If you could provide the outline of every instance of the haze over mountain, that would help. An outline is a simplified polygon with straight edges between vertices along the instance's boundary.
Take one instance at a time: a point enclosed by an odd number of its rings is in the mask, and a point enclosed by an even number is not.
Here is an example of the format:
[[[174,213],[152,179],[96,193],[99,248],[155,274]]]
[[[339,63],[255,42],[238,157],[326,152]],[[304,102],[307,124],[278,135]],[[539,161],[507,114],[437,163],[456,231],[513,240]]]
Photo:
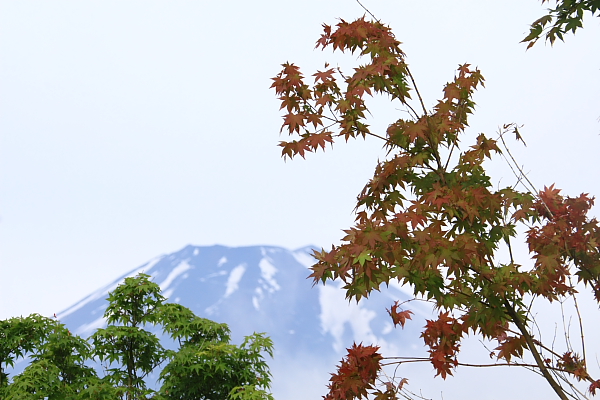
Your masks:
[[[106,326],[103,314],[107,306],[106,295],[126,278],[142,272],[151,276],[169,302],[177,302],[191,309],[196,315],[229,325],[234,343],[241,343],[243,337],[256,332],[266,332],[274,341],[274,359],[267,360],[273,374],[272,389],[276,400],[297,400],[320,399],[327,391],[326,387],[330,375],[353,342],[379,345],[381,354],[387,357],[404,356],[422,357],[427,355],[420,334],[426,318],[432,318],[432,309],[424,302],[412,302],[407,306],[415,313],[404,329],[394,328],[386,310],[397,300],[403,301],[413,297],[407,290],[394,283],[358,303],[348,301],[337,283],[313,286],[308,268],[314,263],[311,245],[294,250],[271,246],[228,247],[224,246],[188,246],[174,253],[156,257],[91,294],[59,314],[58,318],[73,332],[86,338],[98,328]],[[409,378],[409,389],[427,399],[443,399],[476,398],[480,400],[503,398],[526,398],[533,400],[552,398],[553,394],[543,379],[521,368],[461,368],[450,379],[435,378],[430,362],[404,364],[388,373]],[[488,363],[487,354],[476,337],[464,339],[461,349],[461,361]],[[155,374],[147,380],[151,387],[159,374]],[[25,366],[22,362],[15,366],[15,372]]]
[[[215,246],[190,246],[174,253],[157,257],[124,275],[109,285],[96,291],[59,314],[58,318],[75,333],[86,338],[98,328],[105,326],[104,311],[107,305],[106,297],[126,276],[133,276],[141,272],[148,274],[161,287],[162,293],[171,302],[177,302],[189,308],[199,316],[229,325],[234,343],[240,343],[245,336],[255,332],[265,332],[274,340],[275,352],[274,359],[268,361],[273,373],[273,391],[277,399],[318,398],[325,394],[329,374],[353,342],[377,343],[385,354],[399,354],[399,336],[404,333],[399,329],[394,329],[390,318],[385,311],[394,301],[410,298],[400,288],[393,285],[383,293],[376,293],[367,301],[349,303],[345,298],[345,292],[333,284],[313,286],[311,280],[306,279],[310,272],[307,268],[314,263],[310,246],[291,251],[280,247],[266,246],[237,247]],[[422,347],[422,341],[403,344],[408,348]],[[419,323],[407,329],[417,329],[423,324]],[[419,338],[415,330],[409,337]]]

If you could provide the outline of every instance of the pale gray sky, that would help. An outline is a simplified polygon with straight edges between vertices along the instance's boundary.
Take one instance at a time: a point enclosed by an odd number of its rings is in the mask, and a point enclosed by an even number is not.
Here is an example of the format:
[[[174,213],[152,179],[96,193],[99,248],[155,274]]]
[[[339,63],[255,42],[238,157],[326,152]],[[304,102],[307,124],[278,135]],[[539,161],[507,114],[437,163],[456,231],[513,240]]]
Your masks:
[[[323,23],[334,24],[339,16],[349,21],[365,13],[353,0],[168,2],[148,1],[4,1],[0,2],[0,318],[37,312],[48,315],[62,310],[85,295],[157,255],[177,250],[187,244],[276,245],[294,248],[310,244],[328,247],[352,224],[355,197],[370,176],[378,156],[382,156],[379,143],[372,141],[336,145],[333,152],[308,156],[306,160],[282,161],[278,147],[281,113],[269,80],[286,60],[299,64],[307,75],[327,61],[351,66],[354,58],[313,49]],[[553,183],[573,195],[583,192],[600,195],[597,155],[600,142],[600,18],[586,18],[584,30],[551,48],[541,43],[528,52],[520,42],[531,22],[544,13],[539,1],[434,1],[364,0],[365,5],[391,27],[401,42],[428,105],[432,106],[460,63],[468,62],[481,68],[487,86],[476,94],[477,107],[465,145],[480,131],[492,136],[500,124],[519,122],[528,148],[514,144],[514,153],[539,187]],[[375,101],[373,126],[382,129],[403,114],[383,101]],[[496,183],[507,186],[515,181],[500,159],[491,165]]]

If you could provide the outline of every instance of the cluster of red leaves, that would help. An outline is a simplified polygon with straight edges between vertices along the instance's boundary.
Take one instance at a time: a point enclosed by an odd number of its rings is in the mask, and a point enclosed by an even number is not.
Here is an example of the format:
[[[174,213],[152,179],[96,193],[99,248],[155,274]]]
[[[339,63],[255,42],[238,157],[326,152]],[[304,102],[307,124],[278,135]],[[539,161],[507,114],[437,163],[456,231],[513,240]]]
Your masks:
[[[468,125],[468,117],[474,109],[473,93],[484,81],[480,71],[466,64],[459,67],[453,81],[445,86],[442,97],[430,112],[417,113],[409,103],[412,78],[399,44],[387,26],[363,18],[350,23],[342,20],[334,29],[326,25],[317,46],[356,53],[369,59],[349,76],[330,68],[314,73],[314,85],[306,85],[298,66],[285,64],[272,83],[286,113],[282,128],[298,139],[281,143],[283,158],[313,152],[338,138],[347,139],[372,135],[384,140],[389,155],[376,166],[374,174],[358,197],[355,226],[347,229],[341,245],[315,252],[316,263],[310,276],[315,282],[342,279],[348,297],[358,300],[394,280],[412,287],[415,295],[432,301],[441,312],[436,320],[428,321],[422,334],[437,374],[445,378],[458,363],[457,358],[463,333],[472,332],[499,341],[497,358],[510,362],[512,357],[522,357],[527,344],[524,336],[507,337],[508,324],[517,318],[523,327],[528,321],[522,296],[539,295],[552,300],[569,293],[569,262],[577,266],[579,279],[592,285],[600,302],[600,257],[598,250],[600,231],[596,220],[585,216],[594,202],[585,195],[565,199],[552,187],[538,194],[523,193],[509,187],[494,191],[482,163],[500,150],[496,141],[480,134],[472,146],[452,156],[460,148],[460,137]],[[413,118],[398,120],[390,124],[384,137],[373,134],[365,122],[365,94],[384,93],[403,104]],[[516,236],[516,227],[520,222],[531,225],[527,241],[535,259],[535,268],[525,270],[511,258],[506,264],[495,262],[497,248]],[[332,399],[359,396],[359,386],[345,386],[344,381],[357,382],[357,366],[350,368],[351,360],[346,360],[342,365],[348,373],[337,373],[332,380]],[[403,326],[411,314],[396,303],[388,311],[395,325]],[[451,317],[449,311],[461,315],[458,319]]]
[[[459,342],[464,332],[464,326],[457,320],[452,317],[447,313],[440,313],[437,320],[428,320],[425,329],[421,335],[429,349],[430,359],[436,371],[436,376],[441,375],[443,379],[452,374],[452,369],[459,365],[456,356],[460,346]]]
[[[327,143],[333,143],[334,133],[329,129],[337,124],[339,131],[335,136],[343,136],[347,141],[350,137],[365,136],[370,133],[368,126],[364,122],[366,108],[363,97],[365,93],[371,95],[375,92],[386,92],[397,98],[404,99],[409,97],[406,79],[406,66],[403,60],[403,54],[399,47],[400,43],[394,37],[389,28],[379,23],[372,23],[362,19],[349,23],[342,20],[332,34],[330,26],[325,25],[325,32],[317,43],[317,47],[331,45],[336,49],[353,52],[359,49],[361,55],[371,55],[371,63],[357,68],[352,76],[345,78],[346,90],[342,93],[336,81],[334,68],[314,73],[314,84],[312,88],[304,83],[304,78],[298,67],[290,63],[283,64],[283,69],[273,80],[272,86],[281,100],[281,108],[287,110],[281,130],[287,130],[289,134],[299,133],[300,139],[280,143],[283,156],[291,158],[296,155],[304,157],[305,153],[325,147]],[[316,132],[309,133],[310,124]]]
[[[526,340],[523,335],[515,336],[509,336],[504,333],[496,338],[499,342],[499,346],[494,349],[499,351],[497,358],[500,359],[504,359],[508,362],[510,362],[512,357],[514,356],[519,358],[523,357],[523,353],[527,346]]]
[[[364,346],[361,344],[354,344],[352,347],[347,349],[348,353],[341,362],[336,373],[330,378],[329,393],[323,398],[327,400],[347,400],[367,398],[368,394],[368,390],[374,389],[375,381],[381,368],[380,361],[384,358],[376,351],[380,348],[376,346]]]
[[[564,353],[559,359],[557,364],[559,368],[574,375],[578,380],[587,380],[589,377],[585,366],[585,362],[577,355],[570,351]]]
[[[596,219],[587,219],[587,213],[594,204],[594,200],[585,193],[576,198],[565,198],[560,195],[560,191],[551,186],[541,191],[536,206],[545,223],[538,227],[534,227],[529,230],[527,242],[535,260],[535,268],[534,272],[536,279],[535,292],[552,300],[572,290],[566,279],[571,275],[569,266],[571,262],[579,269],[576,273],[579,280],[593,287],[596,299],[600,302],[600,228]]]
[[[589,388],[589,392],[593,395],[597,394],[596,393],[596,389],[600,389],[600,380],[596,380],[591,384]]]

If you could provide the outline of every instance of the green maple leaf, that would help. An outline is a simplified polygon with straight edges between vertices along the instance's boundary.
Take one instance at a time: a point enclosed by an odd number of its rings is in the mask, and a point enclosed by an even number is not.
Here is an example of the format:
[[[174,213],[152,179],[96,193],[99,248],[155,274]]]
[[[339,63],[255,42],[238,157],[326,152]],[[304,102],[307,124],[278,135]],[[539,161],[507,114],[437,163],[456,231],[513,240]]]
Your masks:
[[[355,258],[355,262],[358,261],[361,266],[364,266],[365,262],[368,261],[372,261],[372,258],[370,254],[368,249],[364,249],[359,256]]]

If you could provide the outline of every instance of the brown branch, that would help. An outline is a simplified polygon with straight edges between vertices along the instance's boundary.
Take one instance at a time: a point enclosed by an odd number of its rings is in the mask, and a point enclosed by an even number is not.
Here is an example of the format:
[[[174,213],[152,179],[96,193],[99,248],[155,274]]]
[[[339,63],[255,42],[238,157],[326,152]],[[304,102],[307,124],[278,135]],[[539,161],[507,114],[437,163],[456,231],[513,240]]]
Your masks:
[[[409,69],[408,65],[406,65],[406,70],[419,99],[421,105],[423,110],[424,115],[428,115],[427,111],[420,93],[417,86],[414,78]]]
[[[532,192],[539,196],[538,194],[539,192],[533,183],[529,179],[522,169],[518,164],[516,160],[512,154],[503,137],[507,130],[505,128],[504,132],[500,132],[499,136],[503,144],[506,151],[520,174],[518,177],[515,172],[517,179],[521,180],[521,177],[525,179],[530,186],[529,188],[525,187],[529,190],[532,190]],[[554,217],[552,212],[548,206],[544,201],[544,200],[540,198],[542,203],[552,218]],[[506,157],[504,157],[507,161],[507,162],[514,173],[514,169]]]
[[[506,300],[503,301],[507,312],[524,337],[529,348],[535,360],[538,367],[545,378],[561,400],[566,400],[568,399],[563,389],[556,381],[549,371],[549,368],[544,363],[541,356],[536,347],[534,342],[525,325],[524,325],[516,311],[510,303]]]
[[[539,369],[539,366],[537,364],[533,364],[513,362],[498,363],[488,364],[477,364],[458,362],[459,367],[460,366],[482,368],[502,366],[514,366],[532,368]],[[391,360],[400,359],[400,361],[395,361],[387,363],[382,363],[381,366],[387,366],[391,365],[408,363],[423,362],[431,361],[431,358],[415,357],[385,357],[384,360]],[[552,370],[560,372],[565,372],[570,373],[570,372],[560,368],[551,366],[545,366],[548,370]]]
[[[358,0],[357,1],[357,3],[374,19],[378,22],[380,22],[380,20],[374,16],[374,14],[368,9]]]
[[[395,143],[383,137],[373,133],[369,132],[360,132],[363,133],[366,135],[372,136],[376,138],[380,139],[384,141],[388,144],[391,145],[395,145]],[[344,136],[344,134],[340,133],[333,136],[338,137]]]
[[[419,118],[419,116],[417,112],[415,111],[411,105],[407,103],[402,103],[407,106],[412,113],[414,114],[414,118],[417,119]]]
[[[575,293],[572,293],[571,295],[573,299],[578,319],[579,324],[581,341],[582,351],[583,365],[586,370],[587,370],[586,352],[585,347],[585,343],[582,318]],[[573,286],[571,276],[569,276],[569,283],[572,288]]]

